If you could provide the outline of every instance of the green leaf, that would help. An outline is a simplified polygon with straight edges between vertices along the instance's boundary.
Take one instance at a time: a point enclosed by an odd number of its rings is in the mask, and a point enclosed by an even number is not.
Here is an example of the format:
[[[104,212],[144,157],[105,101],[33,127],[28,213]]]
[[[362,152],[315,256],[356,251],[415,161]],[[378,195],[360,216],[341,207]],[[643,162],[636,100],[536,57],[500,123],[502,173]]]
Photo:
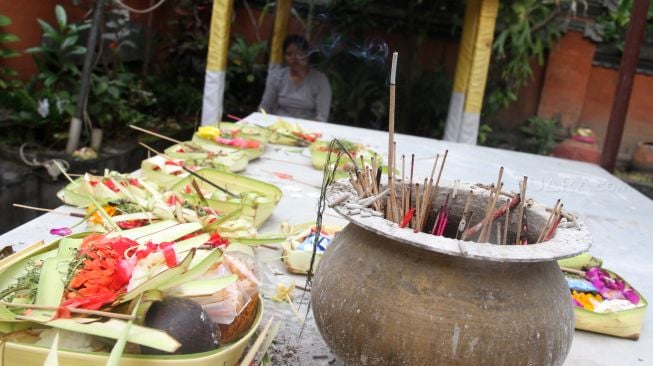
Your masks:
[[[51,346],[49,350],[46,358],[43,364],[43,366],[59,366],[58,357],[59,334],[61,332],[57,331],[54,338]]]
[[[77,43],[78,37],[77,35],[73,35],[65,38],[65,39],[61,44],[60,49],[65,49],[74,45]]]
[[[65,31],[64,30],[67,24],[67,15],[65,9],[60,5],[58,3],[55,7],[55,15],[61,31]]]
[[[180,276],[174,279],[160,287],[160,290],[165,290],[179,285],[183,283],[196,278],[202,275],[207,272],[210,268],[222,259],[223,252],[217,248],[204,258],[197,264],[191,268],[186,272]]]
[[[73,55],[82,55],[86,53],[86,47],[77,45],[72,50],[68,52],[68,54]]]
[[[12,22],[10,18],[6,16],[2,15],[0,15],[0,27],[8,26],[8,25],[12,24]]]
[[[195,254],[195,250],[193,248],[181,263],[174,267],[166,270],[149,279],[127,293],[118,298],[117,302],[122,303],[134,299],[142,293],[150,290],[157,289],[181,275],[188,270],[188,268]]]
[[[57,36],[58,32],[48,23],[39,18],[37,21],[40,25],[44,32],[44,35],[48,37],[53,38]]]
[[[47,87],[49,87],[56,83],[57,79],[57,75],[53,74],[50,74],[44,81],[44,85]]]
[[[87,334],[114,339],[120,338],[127,325],[125,321],[115,319],[111,319],[105,322],[80,323],[76,320],[80,318],[50,320],[50,317],[24,316],[20,318],[27,320],[43,324],[51,327]],[[163,331],[142,326],[132,325],[127,340],[134,343],[169,352],[173,352],[180,347],[180,344],[173,338]]]
[[[119,89],[113,86],[110,86],[107,90],[107,91],[113,98],[118,99],[120,95],[120,93]]]
[[[130,319],[127,323],[122,333],[113,347],[111,351],[108,359],[106,363],[107,366],[120,366],[120,360],[124,351],[125,346],[134,321]],[[142,294],[137,301],[131,313],[132,316],[136,316],[139,310],[143,298]]]
[[[0,33],[0,43],[6,43],[19,41],[20,39],[19,37],[13,34],[9,33]]]
[[[184,297],[194,297],[209,296],[221,290],[234,283],[238,280],[238,275],[234,274],[215,278],[190,281],[180,284],[175,293],[176,295]]]
[[[14,50],[10,50],[6,49],[7,50],[0,50],[0,57],[5,58],[10,58],[20,56],[20,54],[19,52]]]

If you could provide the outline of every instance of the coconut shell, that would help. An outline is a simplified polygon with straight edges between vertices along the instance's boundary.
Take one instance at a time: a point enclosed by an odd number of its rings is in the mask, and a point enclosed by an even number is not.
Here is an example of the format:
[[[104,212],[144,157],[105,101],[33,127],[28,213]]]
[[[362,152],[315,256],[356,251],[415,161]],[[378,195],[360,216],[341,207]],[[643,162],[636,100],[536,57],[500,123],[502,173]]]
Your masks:
[[[248,304],[234,320],[231,324],[219,324],[220,334],[220,344],[225,345],[223,344],[229,343],[238,339],[245,334],[251,327],[256,317],[259,299],[258,296],[254,296]]]
[[[174,352],[174,354],[189,354],[210,351],[216,349],[219,345],[219,330],[215,326],[206,312],[198,303],[188,299],[173,297],[166,297],[161,301],[153,303],[146,315],[145,322],[146,326],[162,330],[166,332],[180,343],[181,347]],[[142,353],[151,354],[167,354],[166,352],[144,347],[142,347]]]

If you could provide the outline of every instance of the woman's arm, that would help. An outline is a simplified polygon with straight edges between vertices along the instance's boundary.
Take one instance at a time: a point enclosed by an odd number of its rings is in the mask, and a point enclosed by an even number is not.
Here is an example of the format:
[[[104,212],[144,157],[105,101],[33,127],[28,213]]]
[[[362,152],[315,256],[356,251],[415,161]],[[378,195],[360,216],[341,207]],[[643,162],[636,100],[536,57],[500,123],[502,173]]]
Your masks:
[[[318,86],[318,91],[316,97],[316,112],[317,114],[315,118],[318,121],[327,122],[329,117],[330,110],[332,97],[332,92],[328,78],[324,74],[320,73],[319,81]]]
[[[278,98],[279,82],[280,78],[278,72],[270,71],[267,76],[265,90],[261,101],[259,106],[259,110],[262,109],[269,113],[275,113],[278,103]]]

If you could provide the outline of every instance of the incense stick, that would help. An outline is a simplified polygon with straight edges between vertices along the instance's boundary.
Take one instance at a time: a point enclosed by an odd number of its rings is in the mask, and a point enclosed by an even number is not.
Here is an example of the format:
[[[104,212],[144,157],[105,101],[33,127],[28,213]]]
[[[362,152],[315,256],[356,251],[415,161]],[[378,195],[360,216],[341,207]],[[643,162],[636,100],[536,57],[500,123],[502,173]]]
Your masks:
[[[93,315],[112,318],[118,319],[129,320],[136,320],[136,317],[128,314],[123,314],[104,311],[83,309],[77,308],[65,307],[61,307],[72,313],[77,313],[89,315]],[[29,309],[46,310],[57,311],[60,307],[54,306],[31,304],[22,304],[3,301],[0,301],[0,305],[8,307],[24,308]]]
[[[191,175],[199,179],[215,188],[233,197],[237,197],[237,195],[222,187],[216,184],[204,177],[187,168],[183,163],[180,167],[185,171]],[[139,141],[139,144],[145,148],[161,156],[167,160],[172,161],[172,159],[166,155],[161,153],[144,143]]]
[[[433,180],[435,172],[439,158],[439,154],[437,154],[435,158],[431,173],[428,182],[428,186],[425,194],[426,198],[422,203],[421,216],[418,223],[420,232],[423,228],[425,219],[426,219],[428,211],[430,210],[431,202],[431,191],[433,188]]]
[[[543,239],[545,234],[546,234],[548,228],[551,224],[555,215],[556,215],[559,206],[562,200],[558,199],[546,222],[546,223],[543,227],[536,241],[536,243],[540,243]]]
[[[87,216],[84,214],[73,212],[63,212],[52,209],[41,208],[37,207],[13,203],[14,208],[15,207],[28,209],[36,211],[47,212],[55,213],[56,214],[70,216],[75,217],[84,218]]]
[[[396,72],[398,53],[394,51],[392,58],[390,81],[389,113],[388,156],[388,183],[391,193],[388,197],[386,208],[386,216],[392,221],[396,222],[402,218],[397,218],[396,197],[395,184],[394,180],[395,170],[394,168],[395,164],[394,158],[395,158],[394,132],[395,126],[395,99],[396,77]]]
[[[524,175],[522,183],[520,181],[520,189],[521,201],[519,207],[518,220],[518,224],[516,234],[515,244],[517,245],[521,244],[521,239],[520,241],[521,236],[522,224],[524,213],[524,207],[526,200],[526,194],[525,196],[527,185],[528,177]]]

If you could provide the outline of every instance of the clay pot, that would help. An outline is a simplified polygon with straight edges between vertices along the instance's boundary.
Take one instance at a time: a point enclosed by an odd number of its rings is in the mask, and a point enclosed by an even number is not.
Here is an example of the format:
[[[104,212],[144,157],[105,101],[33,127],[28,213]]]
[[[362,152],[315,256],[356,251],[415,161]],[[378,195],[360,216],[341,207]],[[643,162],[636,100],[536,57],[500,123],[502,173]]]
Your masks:
[[[632,165],[635,170],[650,172],[653,172],[653,142],[639,142],[636,148],[634,149],[632,157]]]
[[[601,160],[601,152],[596,142],[592,139],[584,138],[580,136],[573,136],[565,140],[558,144],[552,151],[552,155],[556,157],[579,161],[582,161],[596,164],[600,164]]]
[[[571,347],[574,328],[574,315],[568,287],[554,258],[561,256],[569,256],[589,249],[589,234],[580,223],[573,229],[559,229],[553,239],[546,243],[522,246],[467,242],[413,232],[376,217],[346,216],[351,222],[333,241],[322,258],[316,275],[312,292],[312,307],[319,330],[330,348],[349,365],[562,365]],[[529,212],[529,237],[541,228],[548,216],[542,207]],[[466,197],[460,194],[452,201],[452,222],[447,228],[458,226],[455,216],[461,213]],[[482,196],[477,189],[472,206],[480,216]]]

